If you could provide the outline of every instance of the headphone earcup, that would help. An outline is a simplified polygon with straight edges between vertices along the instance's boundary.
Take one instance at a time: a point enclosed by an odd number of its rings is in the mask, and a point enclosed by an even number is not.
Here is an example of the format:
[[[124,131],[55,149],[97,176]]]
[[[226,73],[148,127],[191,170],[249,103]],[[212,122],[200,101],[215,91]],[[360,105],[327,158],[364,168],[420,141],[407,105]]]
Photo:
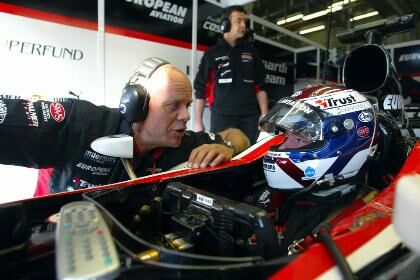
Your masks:
[[[220,25],[221,31],[222,33],[226,33],[230,31],[231,27],[230,19],[226,17],[224,17],[221,21],[221,27]]]
[[[150,97],[145,88],[138,84],[128,84],[124,87],[120,101],[119,110],[122,115],[124,119],[131,123],[143,121],[147,118]]]

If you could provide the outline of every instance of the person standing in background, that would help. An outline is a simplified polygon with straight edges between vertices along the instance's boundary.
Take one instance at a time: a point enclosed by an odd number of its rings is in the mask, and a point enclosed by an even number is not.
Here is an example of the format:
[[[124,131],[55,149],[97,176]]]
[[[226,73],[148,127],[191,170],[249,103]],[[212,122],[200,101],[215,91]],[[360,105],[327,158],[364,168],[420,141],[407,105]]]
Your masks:
[[[258,130],[258,122],[261,116],[265,115],[268,110],[268,98],[265,89],[265,69],[257,49],[253,45],[247,33],[246,18],[246,13],[243,6],[234,6],[226,7],[221,24],[223,35],[214,46],[208,49],[202,57],[197,74],[194,81],[194,86],[196,99],[195,106],[196,117],[194,127],[195,131],[205,131],[202,118],[206,99],[209,103],[211,114],[211,123],[210,131],[216,133],[232,126],[243,131],[253,145],[256,141]]]

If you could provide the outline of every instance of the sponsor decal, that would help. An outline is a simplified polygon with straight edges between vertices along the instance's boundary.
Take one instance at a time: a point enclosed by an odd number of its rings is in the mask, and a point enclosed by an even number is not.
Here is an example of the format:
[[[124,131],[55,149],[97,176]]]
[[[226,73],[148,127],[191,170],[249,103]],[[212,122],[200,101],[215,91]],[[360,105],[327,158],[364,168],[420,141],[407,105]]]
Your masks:
[[[216,57],[215,59],[216,63],[218,60],[227,60],[230,58],[227,56],[219,56],[221,57]]]
[[[264,162],[263,164],[263,168],[265,171],[274,172],[275,170],[275,165],[273,164]]]
[[[275,74],[271,73],[267,73],[265,78],[265,82],[269,84],[280,85],[285,85],[286,83],[286,78],[282,76],[276,75],[277,74],[287,74],[287,66],[285,62],[279,63],[273,62],[271,61],[263,60],[264,65],[266,70],[273,72],[277,72]]]
[[[206,20],[203,24],[203,28],[207,30],[208,30],[218,33],[222,33],[220,28],[220,24],[212,21]]]
[[[310,107],[304,104],[299,101],[291,99],[283,98],[278,101],[278,103],[281,103],[289,105],[295,108],[294,109],[294,110],[306,112],[304,113],[308,114],[313,112],[313,111]]]
[[[358,102],[357,101],[353,95],[348,95],[347,97],[339,98],[327,98],[319,100],[315,100],[315,104],[317,104],[319,108],[324,109],[332,108],[350,104],[354,103]]]
[[[67,48],[44,44],[29,42],[14,40],[6,40],[6,46],[9,52],[14,53],[25,55],[38,56],[55,58],[60,59],[64,59],[78,61],[83,59],[84,55],[83,51],[76,49]]]
[[[124,104],[120,104],[119,109],[120,113],[125,114],[126,112],[126,105]]]
[[[279,63],[271,62],[273,61],[262,60],[263,63],[265,67],[265,69],[271,71],[280,73],[287,74],[288,69],[286,64],[285,62]]]
[[[270,74],[266,74],[265,81],[265,82],[269,84],[280,85],[285,85],[286,83],[286,78],[281,76],[278,76]]]
[[[220,79],[217,81],[221,84],[226,83],[232,83],[232,78],[227,78],[225,79]]]
[[[49,105],[44,102],[41,102],[42,117],[44,122],[48,122],[48,121],[51,117],[49,107]]]
[[[363,127],[358,128],[357,133],[360,138],[363,138],[368,136],[370,131],[369,128],[370,127],[365,126],[361,126]]]
[[[28,118],[29,123],[27,124],[30,126],[38,127],[39,124],[38,119],[33,102],[29,100],[26,100],[26,103],[24,107],[25,109],[26,114]]]
[[[75,178],[72,178],[73,187],[82,188],[96,187],[98,185],[93,184],[79,178],[73,177]]]
[[[402,95],[387,95],[384,100],[383,104],[383,108],[386,110],[391,110],[402,109],[403,105]]]
[[[1,100],[0,101],[0,123],[1,125],[4,121],[7,115],[7,108],[5,103]]]
[[[266,171],[270,172],[274,172],[275,170],[275,161],[273,157],[269,156],[264,156],[263,161],[263,169]]]
[[[58,103],[59,102],[55,102],[50,104],[50,115],[58,122],[60,122],[64,120],[65,116],[65,110],[62,104]]]
[[[309,177],[314,177],[315,175],[315,169],[311,167],[308,166],[305,170],[304,172],[305,176],[311,178]]]
[[[363,103],[359,103],[352,105],[350,105],[342,107],[337,108],[337,114],[341,115],[342,114],[346,114],[352,112],[358,111],[369,108],[368,103],[364,102]]]
[[[303,92],[304,91],[300,90],[291,95],[291,97],[296,97],[300,96]]]
[[[354,220],[349,227],[352,231],[353,231],[365,225],[373,223],[373,222],[382,218],[386,216],[386,214],[384,213],[382,213],[376,210],[373,210],[373,211],[366,213],[364,213],[360,215],[355,217]],[[389,217],[391,214],[391,213],[387,213]]]
[[[169,1],[157,0],[126,0],[126,2],[135,4],[136,5],[145,7],[152,10],[149,14],[150,17],[154,17],[162,20],[178,24],[183,24],[188,8],[173,3]]]
[[[227,71],[223,71],[220,75],[222,77],[227,74],[232,72],[230,71],[232,70],[225,70]]]
[[[398,62],[411,61],[416,60],[420,60],[420,53],[407,53],[409,54],[404,54],[400,55],[399,60],[398,58]]]
[[[93,166],[80,162],[75,166],[85,171],[88,171],[92,173],[93,175],[106,176],[110,173],[111,169],[112,168],[107,168],[103,167]]]
[[[372,121],[373,117],[372,113],[368,111],[363,111],[358,115],[358,119],[362,122],[368,122]]]
[[[107,156],[99,154],[95,152],[88,150],[87,150],[84,155],[84,158],[99,163],[115,163],[117,159],[114,157]]]
[[[247,52],[243,52],[241,55],[241,58],[243,62],[252,62],[253,58],[252,53]]]

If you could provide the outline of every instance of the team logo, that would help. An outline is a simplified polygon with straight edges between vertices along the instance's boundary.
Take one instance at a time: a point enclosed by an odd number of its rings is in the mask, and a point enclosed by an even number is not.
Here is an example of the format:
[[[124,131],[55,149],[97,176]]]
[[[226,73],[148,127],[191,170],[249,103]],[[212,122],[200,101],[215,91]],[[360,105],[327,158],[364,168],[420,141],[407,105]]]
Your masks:
[[[360,127],[357,131],[358,136],[362,138],[366,137],[368,136],[370,131],[369,128],[370,127],[365,126],[361,126],[363,127]]]
[[[372,113],[367,111],[364,111],[359,114],[358,119],[362,122],[368,122],[372,121],[373,117]]]
[[[50,104],[50,115],[58,122],[60,122],[64,120],[65,116],[65,110],[61,103],[55,102]]]
[[[7,115],[7,109],[6,104],[2,101],[0,99],[0,123],[1,125],[4,121]]]

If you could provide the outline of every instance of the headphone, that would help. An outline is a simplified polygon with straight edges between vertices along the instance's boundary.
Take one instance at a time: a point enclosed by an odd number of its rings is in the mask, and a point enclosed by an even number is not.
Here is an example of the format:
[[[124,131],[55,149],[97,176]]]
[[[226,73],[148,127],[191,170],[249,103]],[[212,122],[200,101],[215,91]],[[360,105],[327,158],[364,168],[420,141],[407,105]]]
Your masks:
[[[151,57],[146,59],[140,63],[132,77],[129,80],[129,81],[123,89],[121,99],[120,98],[119,110],[122,115],[122,117],[130,123],[143,121],[147,118],[150,97],[145,87],[137,83],[140,77],[147,79],[160,67],[163,65],[170,64],[169,62],[160,58],[155,57]]]
[[[225,16],[221,19],[220,28],[222,33],[228,33],[230,31],[231,27],[231,23],[229,18]]]

